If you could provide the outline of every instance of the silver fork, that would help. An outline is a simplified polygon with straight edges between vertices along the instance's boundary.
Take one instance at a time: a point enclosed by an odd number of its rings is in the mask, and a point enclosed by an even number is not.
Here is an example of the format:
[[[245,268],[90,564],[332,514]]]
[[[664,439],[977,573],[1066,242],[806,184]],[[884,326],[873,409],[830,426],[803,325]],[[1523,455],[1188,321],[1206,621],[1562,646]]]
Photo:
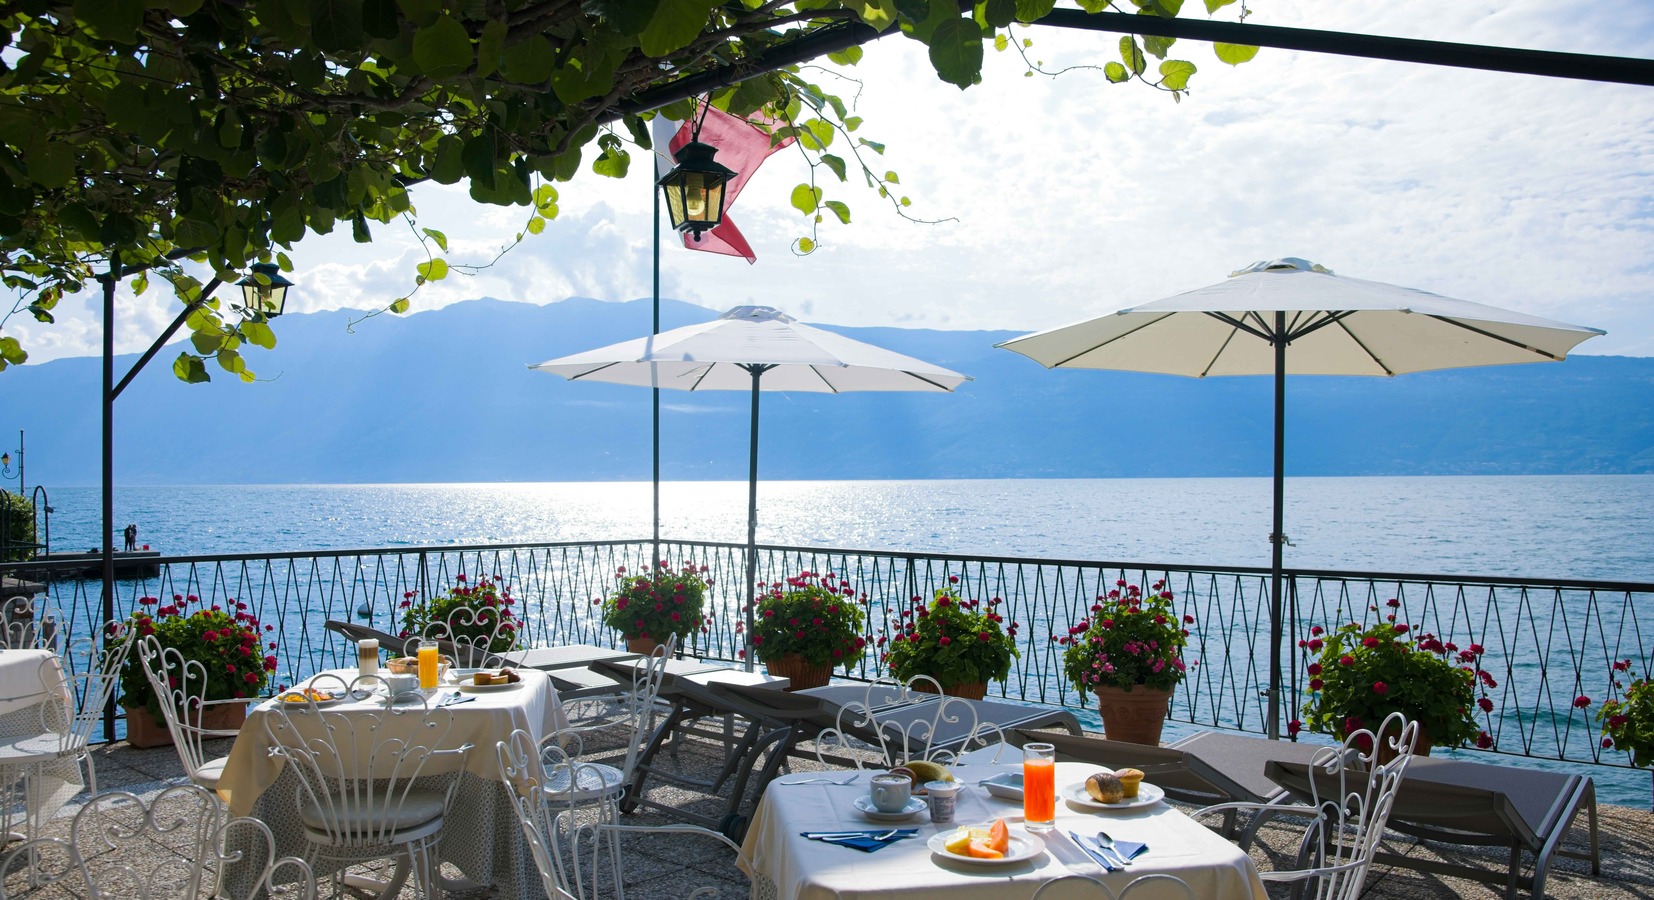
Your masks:
[[[815,778],[793,781],[777,781],[776,784],[783,785],[795,785],[826,784],[840,786],[849,785],[855,781],[858,775],[851,775],[842,779],[820,778]]]
[[[816,839],[830,843],[861,839],[870,837],[874,841],[886,841],[898,834],[901,829],[893,829],[882,834],[868,836],[864,833],[850,833],[843,837],[819,837]]]

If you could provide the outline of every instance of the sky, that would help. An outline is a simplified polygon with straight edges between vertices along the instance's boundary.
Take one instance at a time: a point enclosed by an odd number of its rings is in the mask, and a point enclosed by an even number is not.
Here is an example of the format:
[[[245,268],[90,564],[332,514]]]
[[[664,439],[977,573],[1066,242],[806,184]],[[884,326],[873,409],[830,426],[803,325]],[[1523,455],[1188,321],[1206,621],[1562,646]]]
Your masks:
[[[935,78],[920,44],[894,35],[872,43],[855,68],[812,71],[810,78],[837,90],[865,121],[859,134],[888,145],[879,167],[896,170],[918,223],[900,218],[858,180],[824,187],[852,207],[851,225],[823,224],[816,252],[799,257],[790,248],[808,225],[787,200],[808,169],[794,152],[779,152],[754,176],[731,213],[758,253],[757,264],[665,244],[661,294],[716,309],[758,302],[823,325],[1032,330],[1062,325],[1212,283],[1256,260],[1297,255],[1336,271],[1603,329],[1576,353],[1654,356],[1654,112],[1654,89],[1263,49],[1253,62],[1229,68],[1204,44],[1180,41],[1171,54],[1200,68],[1183,102],[1139,84],[1109,85],[1097,68],[1029,78],[1016,54],[989,52],[982,83],[964,92]],[[631,177],[616,181],[586,172],[560,189],[560,217],[483,272],[428,285],[414,296],[412,314],[480,296],[542,304],[577,295],[621,302],[650,296],[651,195],[646,154],[636,153]],[[1592,3],[1255,0],[1250,21],[1261,24],[1618,56],[1654,57],[1654,4],[1633,0]],[[354,244],[345,233],[306,239],[297,247],[289,312],[379,308],[408,291],[423,255],[404,225],[376,226],[374,244]],[[450,265],[486,262],[523,227],[527,211],[474,204],[461,190],[431,186],[414,192],[421,225],[447,233]],[[15,315],[3,324],[38,361],[98,353],[101,330],[93,295],[64,300],[57,325],[42,326]],[[1117,58],[1117,36],[1037,27],[1023,31],[1046,68],[1095,66]],[[139,352],[172,320],[177,300],[154,289],[140,299],[123,292],[116,309],[117,352]],[[376,319],[354,327],[371,341]]]

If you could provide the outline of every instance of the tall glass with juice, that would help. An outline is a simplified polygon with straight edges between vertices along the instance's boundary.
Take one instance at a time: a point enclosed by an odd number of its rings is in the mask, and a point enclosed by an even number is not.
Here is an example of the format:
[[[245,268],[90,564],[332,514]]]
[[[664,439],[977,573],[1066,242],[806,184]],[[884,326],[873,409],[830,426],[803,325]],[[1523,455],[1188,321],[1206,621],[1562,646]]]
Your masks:
[[[1024,782],[1023,787],[1025,826],[1031,832],[1049,831],[1054,827],[1055,809],[1055,746],[1048,743],[1029,743],[1024,746]]]
[[[437,643],[433,641],[421,641],[417,648],[417,662],[419,682],[421,689],[428,690],[434,689],[438,686],[439,676],[439,648]]]

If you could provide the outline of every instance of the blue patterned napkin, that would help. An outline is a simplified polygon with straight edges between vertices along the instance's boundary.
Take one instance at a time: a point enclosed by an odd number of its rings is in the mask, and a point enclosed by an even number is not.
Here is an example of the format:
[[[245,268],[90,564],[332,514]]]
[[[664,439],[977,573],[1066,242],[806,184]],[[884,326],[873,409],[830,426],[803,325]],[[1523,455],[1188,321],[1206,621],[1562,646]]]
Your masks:
[[[889,833],[892,829],[878,829],[857,832],[849,831],[825,832],[803,832],[801,836],[826,843],[854,848],[866,852],[872,852],[904,839],[916,836],[919,829],[901,829],[889,837],[882,840],[878,837]],[[855,835],[848,838],[844,835]]]
[[[1069,837],[1108,872],[1117,871],[1123,868],[1113,861],[1113,853],[1117,853],[1126,860],[1130,861],[1148,850],[1148,846],[1144,843],[1115,839],[1112,851],[1105,851],[1095,837],[1086,837],[1070,830]]]

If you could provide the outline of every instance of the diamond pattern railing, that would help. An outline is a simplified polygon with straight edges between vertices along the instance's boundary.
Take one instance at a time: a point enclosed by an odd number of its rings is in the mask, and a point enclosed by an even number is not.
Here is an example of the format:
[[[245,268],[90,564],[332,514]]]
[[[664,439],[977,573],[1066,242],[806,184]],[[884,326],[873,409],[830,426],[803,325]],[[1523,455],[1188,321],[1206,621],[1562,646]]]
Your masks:
[[[1495,710],[1485,722],[1499,752],[1560,761],[1628,766],[1626,755],[1601,748],[1592,710],[1573,707],[1576,696],[1605,699],[1614,660],[1632,659],[1634,677],[1648,677],[1654,641],[1654,584],[1288,570],[1283,677],[1293,699],[1303,690],[1302,659],[1295,642],[1314,624],[1368,623],[1396,599],[1399,618],[1461,645],[1484,644],[1483,666],[1498,680]],[[908,600],[951,583],[970,599],[1003,598],[1006,619],[1019,623],[1018,658],[1006,683],[990,688],[1011,699],[1084,708],[1061,674],[1061,648],[1050,640],[1084,617],[1093,599],[1120,581],[1145,586],[1165,578],[1180,612],[1197,617],[1186,657],[1196,663],[1173,699],[1173,719],[1190,725],[1261,731],[1267,716],[1269,572],[1261,568],[1222,568],[800,548],[760,545],[757,580],[770,583],[805,570],[843,575],[867,600],[870,646]],[[354,664],[349,646],[322,625],[328,618],[362,621],[395,633],[405,595],[428,596],[452,586],[458,574],[495,576],[519,599],[528,644],[616,642],[592,604],[612,588],[618,568],[641,571],[654,553],[649,541],[439,547],[162,558],[157,577],[118,580],[114,608],[119,616],[131,612],[140,597],[193,593],[221,606],[243,601],[263,621],[277,626],[275,651],[286,681],[326,668]],[[688,649],[698,656],[740,660],[745,582],[745,548],[738,544],[673,541],[659,544],[659,556],[675,564],[690,561],[708,568],[712,622]],[[0,564],[0,574],[44,581],[51,600],[68,614],[72,633],[81,634],[102,618],[101,582],[73,564]],[[874,650],[853,667],[852,677],[872,678],[883,673]],[[1296,716],[1289,702],[1282,721]]]

